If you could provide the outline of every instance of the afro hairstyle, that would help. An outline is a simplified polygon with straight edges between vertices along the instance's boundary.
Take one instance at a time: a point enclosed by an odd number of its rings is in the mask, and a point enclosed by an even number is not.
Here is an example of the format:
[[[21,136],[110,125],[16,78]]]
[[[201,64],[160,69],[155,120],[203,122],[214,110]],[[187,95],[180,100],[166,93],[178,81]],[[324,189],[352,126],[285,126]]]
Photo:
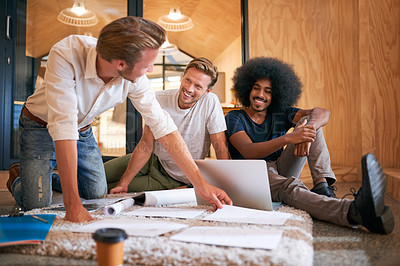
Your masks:
[[[272,99],[271,104],[267,109],[272,112],[282,111],[294,105],[300,97],[302,90],[302,84],[299,78],[296,74],[291,65],[283,62],[275,58],[265,57],[258,57],[249,60],[243,65],[235,70],[233,81],[233,91],[235,95],[244,107],[250,107],[250,93],[256,81],[266,78],[271,82],[272,90]]]

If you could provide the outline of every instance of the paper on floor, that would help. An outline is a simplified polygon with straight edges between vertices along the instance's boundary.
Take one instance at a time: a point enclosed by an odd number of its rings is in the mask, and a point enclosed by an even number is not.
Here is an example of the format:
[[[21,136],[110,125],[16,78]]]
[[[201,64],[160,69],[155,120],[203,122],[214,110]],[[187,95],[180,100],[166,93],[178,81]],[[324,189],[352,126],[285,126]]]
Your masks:
[[[111,227],[112,228],[119,228],[125,230],[128,235],[133,236],[153,237],[161,235],[175,230],[179,230],[183,228],[187,227],[187,225],[178,223],[157,221],[147,220],[139,220],[127,218],[120,218],[118,219],[106,219],[94,222],[73,230],[75,232],[94,233],[98,229]]]
[[[262,224],[283,225],[291,216],[291,214],[279,212],[271,211],[267,211],[259,210],[228,205],[224,205],[222,209],[219,209],[207,217],[203,218],[203,220],[215,221],[224,222],[245,223],[252,224]]]
[[[135,216],[158,217],[165,217],[176,218],[191,219],[196,217],[200,215],[206,211],[205,209],[200,209],[182,208],[160,207],[142,207],[144,208],[137,209],[127,213],[124,214],[127,215]]]
[[[213,245],[224,246],[248,248],[273,249],[276,249],[282,237],[283,230],[272,230],[252,228],[252,229],[245,228],[225,227],[202,226],[200,227],[191,227],[169,238],[177,241],[201,243]]]

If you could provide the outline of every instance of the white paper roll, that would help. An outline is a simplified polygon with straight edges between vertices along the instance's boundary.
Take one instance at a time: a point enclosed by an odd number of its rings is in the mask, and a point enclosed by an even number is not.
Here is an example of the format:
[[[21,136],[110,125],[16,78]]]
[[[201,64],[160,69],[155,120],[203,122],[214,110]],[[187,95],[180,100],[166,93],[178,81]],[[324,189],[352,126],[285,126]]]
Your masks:
[[[133,206],[135,201],[131,198],[129,198],[113,204],[105,207],[104,210],[104,214],[106,215],[110,215],[114,216],[118,214],[122,211]]]
[[[145,194],[145,202],[144,202],[143,206],[154,206],[174,204],[197,201],[196,200],[196,198],[194,188],[187,188],[183,189],[162,190],[154,191],[146,191]]]

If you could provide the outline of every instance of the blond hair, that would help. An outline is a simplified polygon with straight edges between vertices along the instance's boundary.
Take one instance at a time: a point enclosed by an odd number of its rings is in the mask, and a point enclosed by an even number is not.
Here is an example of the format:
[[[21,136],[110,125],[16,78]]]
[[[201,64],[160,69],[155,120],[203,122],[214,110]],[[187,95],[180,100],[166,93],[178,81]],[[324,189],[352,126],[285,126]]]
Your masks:
[[[217,81],[218,77],[218,71],[217,67],[213,65],[213,63],[209,60],[203,57],[198,57],[200,58],[193,59],[186,67],[184,71],[183,75],[185,75],[189,69],[193,67],[209,76],[211,79],[211,81],[208,87],[208,89],[209,89],[214,86]]]
[[[120,18],[108,24],[101,31],[98,40],[96,50],[99,55],[104,59],[109,62],[114,59],[120,59],[125,60],[129,67],[133,67],[135,63],[142,59],[144,50],[147,49],[157,49],[166,41],[166,32],[162,27],[149,20],[138,17],[129,16],[127,17]]]

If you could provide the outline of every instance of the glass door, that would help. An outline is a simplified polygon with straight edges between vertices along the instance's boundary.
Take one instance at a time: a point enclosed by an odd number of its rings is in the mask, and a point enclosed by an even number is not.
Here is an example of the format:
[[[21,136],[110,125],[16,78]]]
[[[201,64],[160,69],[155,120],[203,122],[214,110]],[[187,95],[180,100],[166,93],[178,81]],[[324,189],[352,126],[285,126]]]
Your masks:
[[[26,0],[9,0],[1,2],[2,15],[5,27],[1,29],[6,31],[0,34],[5,37],[1,42],[2,47],[4,44],[5,58],[0,67],[0,71],[3,76],[1,86],[2,98],[2,115],[0,119],[2,126],[2,152],[1,169],[7,169],[8,165],[17,160],[19,155],[18,124],[19,115],[25,100],[33,91],[33,87],[36,68],[36,61],[33,57],[25,56],[25,50]]]
[[[127,15],[127,0],[117,0],[113,1],[101,0],[73,0],[65,1],[29,0],[27,8],[27,22],[26,26],[27,30],[26,36],[27,42],[26,51],[26,55],[36,58],[40,63],[40,69],[38,77],[37,84],[41,81],[46,70],[46,57],[51,47],[57,42],[67,36],[73,34],[93,36],[97,38],[100,31],[106,24],[116,19]],[[126,103],[111,109],[96,118],[92,123],[92,129],[103,156],[119,156],[125,154],[126,140],[125,127],[126,129]]]
[[[128,14],[128,3],[131,3],[131,9],[136,10],[135,6],[142,1],[117,0],[113,1],[103,0],[56,0],[52,1],[42,0],[7,0],[0,3],[2,26],[0,32],[3,37],[0,41],[0,47],[5,59],[0,65],[0,73],[2,77],[0,86],[1,98],[0,106],[1,110],[0,125],[2,129],[1,134],[0,169],[7,169],[10,164],[18,160],[19,152],[19,127],[18,123],[20,112],[25,101],[34,91],[36,86],[40,86],[46,70],[46,61],[50,48],[57,42],[70,34],[79,34],[97,37],[102,27],[112,21]],[[126,141],[125,120],[118,117],[122,112],[125,119],[126,113],[126,103],[108,111],[94,121],[92,125],[93,130],[103,154],[115,156],[125,154]],[[90,16],[84,15],[85,19],[72,18],[81,11],[83,7]]]

